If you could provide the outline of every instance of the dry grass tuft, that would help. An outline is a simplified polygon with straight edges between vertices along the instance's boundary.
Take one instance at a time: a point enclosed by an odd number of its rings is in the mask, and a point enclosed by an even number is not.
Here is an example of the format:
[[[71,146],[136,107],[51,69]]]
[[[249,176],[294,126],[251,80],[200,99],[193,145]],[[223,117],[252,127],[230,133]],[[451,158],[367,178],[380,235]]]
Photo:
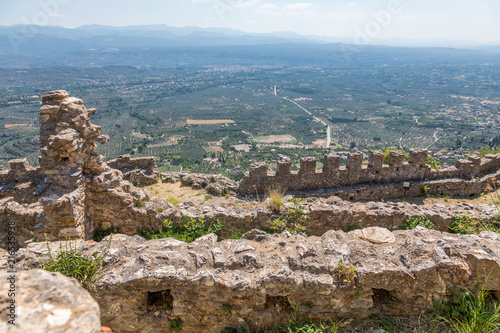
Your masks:
[[[280,185],[273,185],[266,189],[266,193],[269,200],[269,207],[272,211],[276,213],[280,213],[282,209],[284,202],[284,192],[285,192]]]

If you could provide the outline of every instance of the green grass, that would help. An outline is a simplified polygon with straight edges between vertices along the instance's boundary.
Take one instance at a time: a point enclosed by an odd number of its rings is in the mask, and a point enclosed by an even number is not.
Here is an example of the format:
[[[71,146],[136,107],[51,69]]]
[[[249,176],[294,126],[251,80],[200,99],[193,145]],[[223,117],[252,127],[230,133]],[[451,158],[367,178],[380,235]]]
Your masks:
[[[452,327],[454,332],[461,333],[490,333],[499,332],[500,328],[500,307],[498,301],[487,291],[482,288],[472,291],[468,290],[462,291],[452,291],[452,298],[448,303],[434,302],[434,308],[437,318],[451,327]]]
[[[71,241],[67,241],[64,247],[62,245],[58,254],[54,256],[48,243],[47,243],[49,259],[41,263],[41,268],[47,271],[54,272],[58,272],[68,277],[77,279],[82,286],[87,290],[91,290],[95,289],[95,285],[104,273],[101,267],[104,256],[108,249],[111,243],[110,239],[108,246],[101,252],[97,252],[90,255],[86,255],[76,248],[76,243],[72,246]]]
[[[175,198],[174,198],[170,196],[167,199],[167,201],[175,206],[176,206],[181,202]]]

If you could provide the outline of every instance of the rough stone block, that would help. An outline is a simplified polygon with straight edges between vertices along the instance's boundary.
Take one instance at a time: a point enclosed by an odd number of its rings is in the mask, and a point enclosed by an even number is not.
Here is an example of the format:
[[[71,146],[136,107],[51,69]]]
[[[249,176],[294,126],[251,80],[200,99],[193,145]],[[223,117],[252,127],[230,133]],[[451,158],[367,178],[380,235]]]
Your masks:
[[[424,166],[426,163],[428,155],[428,151],[425,149],[411,149],[409,155],[408,163],[419,166]]]
[[[349,153],[347,160],[346,167],[351,171],[356,171],[361,169],[362,165],[363,158],[363,154],[359,152],[355,152],[357,153]]]
[[[378,150],[373,150],[375,151],[369,151],[368,163],[368,167],[373,169],[373,170],[377,171],[382,169],[384,157],[384,153],[382,151]]]
[[[474,166],[472,161],[462,159],[457,161],[456,160],[455,166],[459,169],[461,174],[470,174],[473,170]]]
[[[322,171],[326,174],[336,174],[339,172],[340,162],[340,158],[341,157],[336,154],[326,154],[328,155],[324,155],[323,167]]]
[[[401,152],[391,151],[389,157],[389,165],[393,167],[400,167],[403,165],[405,158],[405,157],[404,153]]]
[[[14,326],[8,323],[5,315],[5,320],[0,321],[0,332],[21,332],[58,333],[69,332],[96,333],[100,332],[100,312],[98,304],[86,290],[74,279],[66,277],[59,273],[38,270],[31,270],[19,271],[14,281],[16,286],[15,305],[23,311],[18,311]],[[0,274],[1,278],[0,287],[2,294],[0,298],[7,296],[10,284],[9,277],[13,276],[5,271]],[[3,301],[10,301],[4,297]]]
[[[480,166],[481,162],[481,158],[476,155],[471,155],[473,156],[468,156],[468,160],[471,161],[474,167],[475,168]]]
[[[9,161],[10,167],[15,173],[21,172],[25,172],[29,168],[29,164],[26,158],[22,158],[24,159],[17,159]]]
[[[289,159],[285,159],[279,162],[278,161],[277,172],[277,176],[281,177],[285,177],[291,174],[291,162]]]
[[[259,179],[268,177],[267,176],[267,164],[265,163],[259,162],[251,165],[250,177],[254,179]]]
[[[315,173],[316,171],[316,161],[315,157],[306,157],[300,159],[300,168],[299,173],[303,173],[306,174],[311,173]]]

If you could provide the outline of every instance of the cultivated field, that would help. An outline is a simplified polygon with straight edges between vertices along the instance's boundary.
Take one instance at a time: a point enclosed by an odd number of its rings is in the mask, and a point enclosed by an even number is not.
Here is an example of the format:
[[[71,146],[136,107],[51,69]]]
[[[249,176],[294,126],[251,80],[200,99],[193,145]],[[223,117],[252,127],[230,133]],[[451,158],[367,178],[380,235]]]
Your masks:
[[[256,141],[263,143],[269,143],[282,142],[287,143],[294,142],[296,139],[290,135],[270,135],[268,136],[260,136],[256,137]]]
[[[230,119],[209,119],[205,120],[201,119],[187,119],[186,121],[188,125],[203,125],[222,124],[232,124],[236,122]]]

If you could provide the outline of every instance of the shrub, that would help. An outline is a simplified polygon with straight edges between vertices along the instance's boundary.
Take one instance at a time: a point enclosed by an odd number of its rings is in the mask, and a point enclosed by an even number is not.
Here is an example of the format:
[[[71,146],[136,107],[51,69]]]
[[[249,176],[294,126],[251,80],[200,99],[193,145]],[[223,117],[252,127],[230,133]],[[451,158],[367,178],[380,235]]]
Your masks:
[[[292,207],[287,207],[287,212],[284,218],[279,218],[273,221],[270,228],[279,232],[287,231],[292,234],[296,234],[301,232],[305,232],[306,228],[301,224],[308,219],[308,215],[304,213],[304,206],[298,204],[304,200],[302,198],[298,200],[296,198],[292,198],[291,202],[295,205]]]
[[[458,215],[453,217],[453,221],[449,229],[450,233],[467,234],[478,234],[482,231],[491,231],[495,232],[500,233],[500,213],[490,218],[486,218],[482,219],[476,218],[466,215]]]
[[[351,265],[348,267],[344,264],[342,260],[340,260],[337,265],[337,267],[334,272],[334,275],[337,280],[342,284],[348,284],[348,285],[356,283],[356,281],[358,274],[354,267]]]
[[[482,149],[481,150],[478,155],[479,157],[483,157],[488,154],[495,154],[500,153],[500,146],[498,145],[492,148],[488,146],[487,146]]]
[[[462,234],[469,234],[476,233],[476,229],[475,222],[473,218],[467,215],[457,215],[453,217],[453,221],[450,227],[449,226],[449,230],[451,233]]]
[[[48,242],[47,243],[49,259],[41,263],[41,268],[47,271],[54,272],[58,272],[68,277],[77,279],[82,286],[87,290],[91,290],[95,289],[95,285],[105,272],[101,268],[103,258],[111,243],[111,239],[106,248],[101,252],[96,252],[89,256],[83,253],[78,249],[76,247],[76,243],[72,246],[71,242],[67,241],[64,248],[60,244],[60,250],[58,254],[54,256]]]
[[[394,147],[386,148],[385,147],[381,149],[384,154],[384,158],[383,162],[386,164],[390,163],[389,162],[390,152],[394,151],[404,153],[405,157],[404,161],[408,161],[409,157],[409,153],[408,153],[401,149],[398,149]]]
[[[178,332],[182,330],[182,326],[184,322],[181,318],[176,318],[172,320],[171,320],[169,324],[169,330],[173,332]]]
[[[435,227],[433,223],[428,219],[426,215],[416,215],[418,216],[413,216],[409,217],[403,221],[403,224],[402,229],[405,230],[409,230],[413,229],[418,226],[420,226],[424,227],[428,229],[434,229]]]
[[[429,155],[427,158],[426,163],[428,165],[433,169],[439,169],[441,167],[441,163],[438,161],[433,157]]]
[[[205,235],[213,233],[218,234],[222,228],[222,224],[217,220],[214,222],[208,223],[202,218],[191,218],[187,219],[185,218],[179,223],[175,223],[169,220],[165,220],[163,223],[163,227],[161,227],[156,231],[141,230],[136,233],[138,234],[146,239],[153,239],[172,238],[189,243]]]

